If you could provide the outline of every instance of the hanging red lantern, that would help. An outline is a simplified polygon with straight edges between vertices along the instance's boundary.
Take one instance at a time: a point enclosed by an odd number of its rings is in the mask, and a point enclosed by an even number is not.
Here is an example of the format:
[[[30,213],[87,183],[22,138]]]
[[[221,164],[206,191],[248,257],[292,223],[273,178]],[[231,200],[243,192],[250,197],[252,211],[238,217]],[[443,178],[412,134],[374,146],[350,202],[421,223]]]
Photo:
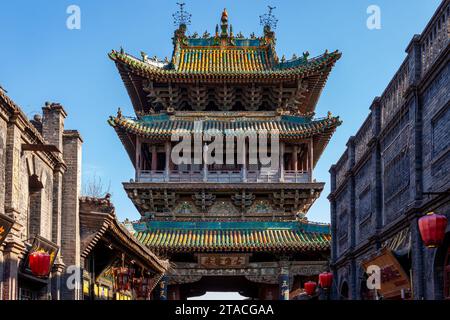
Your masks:
[[[319,285],[324,289],[330,289],[332,285],[333,275],[331,272],[324,272],[320,274],[319,275]]]
[[[420,218],[418,222],[420,234],[425,246],[429,248],[435,248],[442,244],[444,240],[447,223],[447,216],[438,214],[431,212]]]
[[[47,277],[50,271],[50,256],[48,253],[39,251],[34,251],[36,252],[32,252],[29,256],[29,266],[33,275],[37,276],[38,277]]]
[[[114,271],[116,290],[121,291],[128,291],[130,288],[130,280],[131,282],[130,272],[129,268],[123,267],[119,267],[121,268],[115,268]]]
[[[316,287],[317,286],[316,282],[310,281],[309,281],[304,284],[305,293],[306,291],[307,295],[311,296],[315,293]]]

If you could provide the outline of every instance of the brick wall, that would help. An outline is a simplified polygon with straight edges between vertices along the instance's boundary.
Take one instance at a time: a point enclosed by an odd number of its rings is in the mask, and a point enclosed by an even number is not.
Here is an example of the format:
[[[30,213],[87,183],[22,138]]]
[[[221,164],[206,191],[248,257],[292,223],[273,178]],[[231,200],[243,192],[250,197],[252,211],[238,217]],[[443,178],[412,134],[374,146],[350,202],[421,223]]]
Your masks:
[[[62,106],[58,104],[47,104],[43,109],[44,117],[35,117],[33,121],[29,121],[19,108],[1,91],[0,94],[0,211],[15,219],[15,224],[4,244],[0,249],[1,268],[0,272],[1,298],[9,300],[19,298],[19,288],[32,289],[18,277],[20,263],[26,253],[27,248],[36,234],[60,246],[60,253],[66,251],[67,265],[79,265],[80,256],[79,243],[78,199],[80,194],[81,160],[81,141],[76,131],[66,131],[63,148],[64,121],[66,114]],[[48,280],[48,284],[36,293],[36,297],[48,298],[51,291],[54,299],[60,298],[60,286],[66,284],[60,280],[64,265],[58,256],[55,266]],[[56,145],[62,153],[24,150],[25,145],[46,145],[44,144]],[[66,223],[68,228],[62,229],[62,223]],[[71,299],[76,299],[80,295],[72,295]],[[63,209],[63,193],[66,201]],[[63,249],[61,238],[65,236]]]
[[[449,88],[450,78],[450,64],[448,63],[426,89],[422,95],[423,115],[423,134],[424,140],[432,142],[423,144],[423,187],[425,191],[439,190],[449,184],[450,172],[450,141],[448,132],[450,127],[450,92]]]
[[[62,194],[61,249],[61,254],[66,267],[70,266],[81,267],[80,260],[80,231],[79,208],[79,201],[81,185],[81,155],[82,139],[77,131],[65,131],[63,138],[63,154],[64,160],[67,166],[67,169],[63,177]],[[61,296],[62,299],[77,299],[81,298],[79,289],[68,288],[64,283],[62,287]],[[62,278],[67,283],[69,274]]]
[[[413,274],[412,280],[416,299],[426,298],[430,299],[442,297],[442,283],[436,279],[439,275],[436,250],[424,248],[417,227],[417,218],[424,210],[435,210],[449,215],[450,199],[444,198],[423,196],[422,191],[431,192],[443,191],[449,187],[450,177],[450,146],[448,130],[450,126],[450,79],[449,52],[450,0],[444,0],[422,34],[414,36],[406,51],[408,55],[380,97],[375,99],[371,107],[371,112],[354,137],[350,138],[347,148],[338,162],[330,169],[332,185],[330,197],[333,241],[337,242],[332,247],[333,269],[338,278],[339,285],[344,281],[348,282],[352,298],[359,298],[361,263],[371,255],[376,254],[381,245],[405,227],[410,227],[412,240],[411,255]],[[347,233],[349,239],[354,234],[354,246],[344,238]],[[352,164],[352,151],[356,160]]]

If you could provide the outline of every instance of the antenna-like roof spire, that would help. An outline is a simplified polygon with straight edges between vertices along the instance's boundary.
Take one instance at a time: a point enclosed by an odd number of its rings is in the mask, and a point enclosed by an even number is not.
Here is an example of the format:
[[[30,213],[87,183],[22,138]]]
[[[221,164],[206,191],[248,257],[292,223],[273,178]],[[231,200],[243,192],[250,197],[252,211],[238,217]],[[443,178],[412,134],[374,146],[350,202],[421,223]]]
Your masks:
[[[178,7],[179,5],[179,10],[172,15],[174,19],[174,25],[178,27],[184,26],[185,27],[191,23],[191,14],[184,10],[185,3],[181,2],[177,2]]]
[[[272,12],[277,7],[268,6],[269,12],[265,14],[260,16],[260,23],[266,30],[266,28],[269,30],[275,30],[277,25],[278,19],[274,16]]]

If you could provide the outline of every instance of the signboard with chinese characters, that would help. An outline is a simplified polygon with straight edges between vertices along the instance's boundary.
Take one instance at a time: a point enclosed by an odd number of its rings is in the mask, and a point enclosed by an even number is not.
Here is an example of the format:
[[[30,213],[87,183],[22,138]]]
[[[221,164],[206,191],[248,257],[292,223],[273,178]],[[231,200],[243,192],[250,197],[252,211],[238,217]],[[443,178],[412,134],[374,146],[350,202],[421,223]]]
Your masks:
[[[14,220],[13,220],[7,216],[2,214],[0,214],[0,245],[2,245],[2,244],[12,227],[14,223]]]
[[[248,254],[206,254],[204,255],[198,255],[198,263],[200,267],[207,268],[240,268],[245,267],[248,263]]]
[[[390,249],[386,248],[382,250],[380,255],[363,263],[364,267],[366,271],[370,266],[378,266],[380,269],[380,289],[377,291],[385,298],[402,297],[402,290],[405,296],[410,293],[411,288],[410,285],[410,281],[408,276]]]
[[[34,252],[45,252],[49,254],[50,256],[50,269],[48,270],[51,270],[59,250],[59,248],[57,245],[50,241],[45,239],[40,236],[36,236],[33,241],[32,247],[29,251],[24,263],[22,267],[22,271],[29,274],[32,274],[29,264],[29,254],[33,253]]]

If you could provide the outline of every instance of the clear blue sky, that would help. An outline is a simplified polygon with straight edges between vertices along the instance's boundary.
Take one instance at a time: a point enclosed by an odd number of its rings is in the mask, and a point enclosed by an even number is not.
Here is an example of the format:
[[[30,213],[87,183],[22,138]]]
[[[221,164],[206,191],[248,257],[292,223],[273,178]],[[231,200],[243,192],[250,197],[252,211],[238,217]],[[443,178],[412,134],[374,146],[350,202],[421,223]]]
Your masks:
[[[109,51],[123,46],[126,51],[137,56],[142,49],[150,56],[170,56],[172,51],[171,38],[174,30],[172,15],[176,10],[175,1],[132,0],[128,1],[82,0],[32,0],[2,1],[0,13],[0,82],[14,101],[20,105],[28,116],[40,111],[45,101],[61,102],[69,114],[65,127],[79,130],[84,138],[83,157],[83,179],[88,180],[95,174],[111,185],[114,202],[120,219],[138,219],[139,215],[125,194],[121,184],[134,176],[132,164],[114,131],[106,122],[108,116],[114,114],[120,105],[125,115],[133,115],[133,110],[125,89],[113,62],[106,56]],[[441,1],[435,0],[393,0],[254,1],[225,1],[187,0],[187,9],[192,15],[192,23],[188,30],[201,34],[206,30],[212,33],[223,8],[227,8],[235,33],[241,31],[247,36],[253,31],[259,36],[262,32],[258,16],[265,12],[268,4],[277,6],[275,13],[279,20],[277,31],[277,50],[280,57],[284,54],[289,57],[307,50],[314,56],[322,53],[325,49],[342,51],[343,55],[333,71],[317,107],[317,116],[325,116],[328,110],[341,117],[344,122],[338,129],[316,168],[316,178],[327,183],[321,198],[312,208],[308,216],[311,220],[329,222],[329,206],[326,197],[329,192],[329,167],[338,160],[350,135],[354,134],[367,116],[372,99],[381,93],[405,57],[404,51],[413,34],[421,32]],[[381,30],[370,30],[366,28],[367,8],[371,3],[381,7]],[[67,8],[71,3],[81,7],[81,30],[66,29]]]

